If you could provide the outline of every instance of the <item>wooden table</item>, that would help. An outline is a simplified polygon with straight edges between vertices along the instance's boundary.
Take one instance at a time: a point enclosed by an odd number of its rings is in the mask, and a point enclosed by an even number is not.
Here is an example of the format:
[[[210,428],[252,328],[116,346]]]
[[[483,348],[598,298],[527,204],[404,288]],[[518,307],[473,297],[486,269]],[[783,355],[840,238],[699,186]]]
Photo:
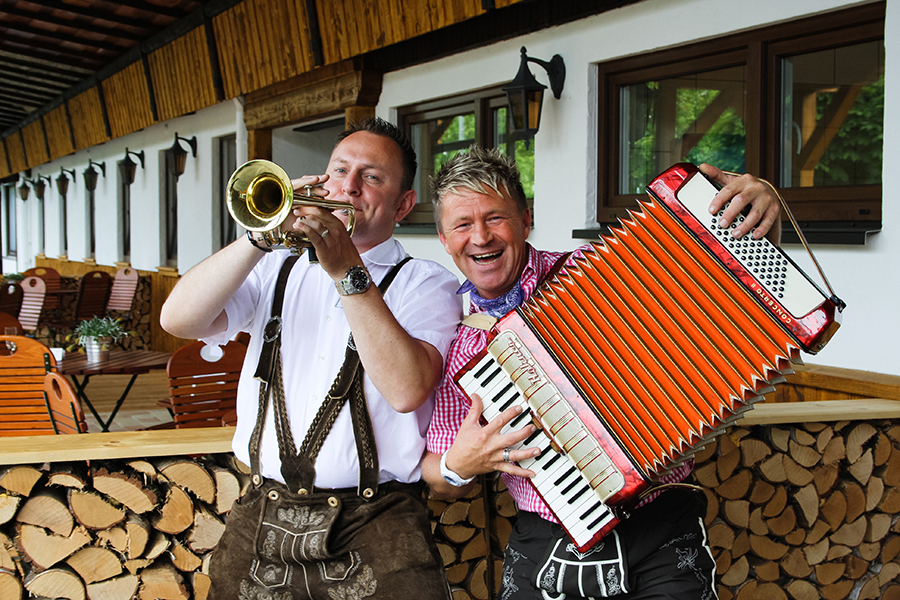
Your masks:
[[[57,365],[60,374],[71,376],[78,395],[99,423],[103,432],[108,432],[113,419],[124,402],[138,375],[157,369],[165,369],[172,353],[137,350],[112,350],[105,361],[89,362],[85,353],[67,353]],[[107,419],[102,419],[86,395],[85,389],[92,375],[126,374],[132,376]]]

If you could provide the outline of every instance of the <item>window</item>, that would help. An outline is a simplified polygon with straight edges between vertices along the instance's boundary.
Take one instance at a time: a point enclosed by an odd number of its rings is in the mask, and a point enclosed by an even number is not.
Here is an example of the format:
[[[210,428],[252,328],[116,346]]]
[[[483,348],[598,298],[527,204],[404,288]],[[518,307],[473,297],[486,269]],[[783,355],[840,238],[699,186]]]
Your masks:
[[[809,240],[817,242],[864,243],[866,233],[881,229],[882,134],[884,106],[884,2],[843,11],[599,65],[598,223],[611,225],[644,196],[644,187],[658,174],[676,162],[707,162],[726,170],[754,173],[778,186]],[[793,228],[785,227],[785,241],[793,241]]]
[[[237,239],[237,225],[227,209],[224,199],[226,194],[229,179],[237,167],[236,160],[237,147],[236,146],[236,135],[229,135],[218,139],[219,172],[218,183],[218,192],[214,194],[213,214],[214,222],[217,221],[217,238],[214,242],[217,251]]]
[[[17,253],[17,241],[16,204],[17,200],[16,189],[14,185],[7,185],[3,187],[3,214],[4,226],[3,233],[6,243],[4,250],[5,255],[9,257],[15,257]]]
[[[508,133],[507,96],[498,88],[453,97],[441,99],[404,107],[399,110],[399,124],[409,136],[417,155],[418,167],[414,188],[417,193],[417,205],[401,224],[408,231],[434,231],[433,213],[430,198],[430,179],[444,163],[457,153],[476,143],[484,147],[494,147],[516,158],[529,206],[533,206],[534,160],[534,140],[527,141],[515,138]]]
[[[164,194],[162,223],[163,227],[162,238],[164,242],[164,266],[177,268],[178,235],[177,226],[178,207],[177,186],[177,177],[175,173],[175,160],[174,153],[168,149],[165,153],[165,168],[163,192]]]
[[[117,162],[118,182],[119,208],[119,254],[121,262],[130,262],[131,238],[131,218],[130,209],[131,205],[130,190],[131,183],[129,181],[125,172],[126,161],[122,160]]]
[[[96,250],[96,228],[95,224],[96,218],[96,213],[95,190],[85,188],[85,197],[87,212],[87,231],[88,251],[87,258],[94,258]]]

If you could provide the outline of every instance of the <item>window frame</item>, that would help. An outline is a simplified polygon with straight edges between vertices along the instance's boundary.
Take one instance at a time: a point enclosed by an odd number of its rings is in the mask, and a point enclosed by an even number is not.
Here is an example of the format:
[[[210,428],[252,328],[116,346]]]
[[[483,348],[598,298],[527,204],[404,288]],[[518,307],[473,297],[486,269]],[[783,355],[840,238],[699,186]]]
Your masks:
[[[472,143],[485,147],[494,147],[493,138],[493,113],[495,109],[507,107],[507,96],[498,85],[452,96],[446,96],[400,107],[397,111],[398,125],[410,138],[412,126],[439,118],[474,113],[474,135]],[[396,233],[437,233],[433,217],[433,207],[426,189],[411,213],[415,220],[409,223],[405,218],[396,228]],[[420,181],[423,174],[421,160],[418,156],[419,164],[416,177]],[[510,131],[507,142],[515,141],[516,137]],[[428,181],[422,181],[427,186]]]
[[[747,133],[746,170],[770,181],[777,186],[810,242],[822,243],[864,243],[866,233],[881,230],[882,184],[801,188],[780,188],[780,149],[781,59],[793,55],[884,39],[885,2],[871,4],[720,37],[598,64],[598,120],[596,221],[603,229],[572,232],[575,237],[597,237],[610,225],[627,216],[627,209],[637,207],[644,194],[618,194],[620,157],[620,97],[622,87],[662,78],[669,78],[736,66],[744,66],[746,75],[746,99],[745,128]],[[785,228],[784,242],[798,241],[789,223]]]

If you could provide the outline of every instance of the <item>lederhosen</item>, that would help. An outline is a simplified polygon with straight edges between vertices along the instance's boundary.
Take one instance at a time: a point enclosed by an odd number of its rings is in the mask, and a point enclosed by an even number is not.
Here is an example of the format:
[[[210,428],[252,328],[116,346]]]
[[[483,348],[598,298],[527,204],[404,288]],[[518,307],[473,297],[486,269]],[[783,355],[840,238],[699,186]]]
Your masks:
[[[225,531],[210,564],[210,600],[269,600],[391,598],[450,599],[450,594],[442,562],[432,536],[420,484],[378,483],[378,459],[373,430],[363,389],[363,369],[351,337],[340,372],[309,429],[298,453],[295,447],[285,406],[280,355],[281,311],[285,286],[296,257],[288,257],[281,269],[256,375],[261,380],[258,416],[249,446],[253,486],[232,508]],[[360,469],[358,488],[331,490],[315,488],[315,460],[337,416],[349,399]],[[285,484],[260,476],[259,447],[270,397]],[[395,265],[379,286],[382,295],[407,259]]]

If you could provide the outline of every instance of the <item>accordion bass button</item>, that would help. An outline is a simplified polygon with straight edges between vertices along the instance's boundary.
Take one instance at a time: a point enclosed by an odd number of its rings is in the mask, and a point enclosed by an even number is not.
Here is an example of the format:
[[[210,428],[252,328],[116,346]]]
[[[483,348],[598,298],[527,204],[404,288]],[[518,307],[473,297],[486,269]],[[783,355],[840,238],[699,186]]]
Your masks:
[[[278,492],[274,490],[271,490],[267,495],[269,499],[273,501],[277,501],[278,500],[280,496]]]
[[[328,502],[329,506],[334,507],[340,506],[339,505],[339,500],[336,496],[332,496],[328,498]]]

